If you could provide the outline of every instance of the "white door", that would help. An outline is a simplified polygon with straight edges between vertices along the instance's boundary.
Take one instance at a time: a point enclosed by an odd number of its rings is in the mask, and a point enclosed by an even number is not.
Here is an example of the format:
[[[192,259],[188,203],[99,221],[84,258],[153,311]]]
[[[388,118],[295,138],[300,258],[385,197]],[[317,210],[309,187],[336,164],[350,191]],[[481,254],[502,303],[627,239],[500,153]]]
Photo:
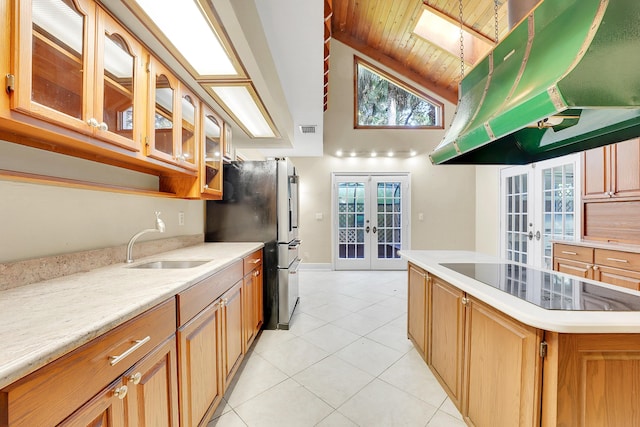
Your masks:
[[[528,165],[505,168],[501,172],[501,198],[502,202],[501,241],[501,255],[507,259],[543,268],[552,269],[552,242],[559,240],[575,240],[579,238],[580,222],[579,208],[580,204],[580,168],[579,153]]]
[[[347,175],[333,174],[333,224],[334,268],[338,270],[405,269],[407,264],[398,254],[399,249],[409,248],[409,175]]]

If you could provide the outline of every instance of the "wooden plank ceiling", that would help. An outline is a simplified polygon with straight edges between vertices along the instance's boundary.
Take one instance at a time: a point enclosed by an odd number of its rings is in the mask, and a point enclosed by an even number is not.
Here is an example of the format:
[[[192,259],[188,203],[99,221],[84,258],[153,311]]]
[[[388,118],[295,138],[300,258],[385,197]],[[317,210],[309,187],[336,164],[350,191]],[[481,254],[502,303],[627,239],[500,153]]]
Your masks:
[[[460,56],[449,52],[413,33],[414,28],[425,6],[445,15],[459,25],[459,0],[332,0],[332,13],[330,17],[331,38],[336,39],[400,74],[407,79],[408,84],[413,82],[426,88],[453,103],[457,103],[457,93],[460,76]],[[495,40],[495,27],[494,0],[462,0],[464,25],[470,30],[490,40]],[[508,33],[508,24],[506,0],[498,0],[498,27],[500,40]]]

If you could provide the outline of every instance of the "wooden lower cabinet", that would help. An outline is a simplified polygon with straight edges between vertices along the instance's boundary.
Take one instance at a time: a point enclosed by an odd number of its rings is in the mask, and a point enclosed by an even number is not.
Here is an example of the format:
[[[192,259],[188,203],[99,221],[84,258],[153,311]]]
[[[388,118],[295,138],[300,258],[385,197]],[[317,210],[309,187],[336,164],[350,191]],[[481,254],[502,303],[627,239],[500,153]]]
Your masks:
[[[587,279],[592,279],[606,283],[634,290],[640,290],[640,254],[629,252],[591,247],[583,245],[572,245],[564,243],[555,243],[553,248],[554,256],[553,270]]]
[[[84,427],[89,426],[112,427],[122,427],[126,426],[125,417],[125,409],[123,399],[119,397],[123,394],[123,380],[119,379],[111,384],[72,415],[60,424],[59,427]]]
[[[461,408],[463,368],[464,346],[464,327],[465,311],[462,302],[465,293],[434,276],[431,276],[430,287],[431,298],[429,306],[427,323],[429,328],[428,356],[427,360],[435,376],[445,388],[456,407]]]
[[[110,385],[59,425],[66,427],[105,426],[113,427],[128,426],[141,426],[166,427],[179,426],[178,415],[178,397],[176,339],[172,337],[159,346],[125,373],[122,377]]]
[[[222,320],[223,334],[222,333],[223,341],[224,356],[223,363],[223,379],[224,387],[227,387],[240,364],[242,360],[244,348],[243,323],[243,309],[242,300],[243,282],[241,280],[230,289],[221,297],[223,314]]]
[[[262,250],[259,250],[244,258],[244,261],[243,298],[244,320],[244,344],[246,349],[250,347],[262,327],[264,318],[263,311],[263,275]]]
[[[465,331],[464,384],[462,414],[468,425],[489,427],[532,426],[540,425],[540,393],[542,369],[542,361],[539,354],[542,332],[535,328],[524,325],[472,297],[467,297]]]
[[[408,338],[411,339],[421,356],[426,359],[426,315],[427,293],[427,275],[425,271],[409,263],[408,272]]]
[[[584,262],[564,259],[562,258],[554,257],[553,262],[553,269],[559,272],[576,276],[587,279],[593,279],[594,272],[592,268],[594,265]]]
[[[223,395],[223,387],[221,375],[222,351],[222,312],[220,300],[216,300],[194,318],[179,329],[177,333],[180,358],[179,374],[180,378],[180,414],[181,426],[196,426],[210,418]]]

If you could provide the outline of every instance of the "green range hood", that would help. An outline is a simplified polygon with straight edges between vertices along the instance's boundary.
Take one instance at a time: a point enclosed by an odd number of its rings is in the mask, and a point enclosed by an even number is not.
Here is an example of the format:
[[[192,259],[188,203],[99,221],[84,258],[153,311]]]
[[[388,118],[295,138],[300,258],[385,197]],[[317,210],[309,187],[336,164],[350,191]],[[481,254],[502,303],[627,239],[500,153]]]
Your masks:
[[[640,0],[544,0],[524,19],[493,50],[465,76],[460,85],[458,107],[450,127],[443,140],[429,156],[434,164],[526,164],[640,136]]]

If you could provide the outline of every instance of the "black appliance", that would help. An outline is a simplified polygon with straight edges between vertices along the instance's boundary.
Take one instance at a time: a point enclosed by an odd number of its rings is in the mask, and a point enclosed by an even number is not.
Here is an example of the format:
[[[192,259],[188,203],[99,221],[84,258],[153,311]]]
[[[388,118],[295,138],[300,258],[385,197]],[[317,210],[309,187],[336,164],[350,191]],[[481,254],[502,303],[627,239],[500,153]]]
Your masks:
[[[298,302],[298,269],[300,261],[298,251],[301,242],[298,238],[298,177],[291,161],[287,159],[276,160],[232,162],[223,166],[223,199],[219,201],[206,201],[206,218],[205,241],[263,242],[265,246],[263,263],[264,275],[263,285],[264,305],[264,328],[269,329],[288,329],[292,315]]]

